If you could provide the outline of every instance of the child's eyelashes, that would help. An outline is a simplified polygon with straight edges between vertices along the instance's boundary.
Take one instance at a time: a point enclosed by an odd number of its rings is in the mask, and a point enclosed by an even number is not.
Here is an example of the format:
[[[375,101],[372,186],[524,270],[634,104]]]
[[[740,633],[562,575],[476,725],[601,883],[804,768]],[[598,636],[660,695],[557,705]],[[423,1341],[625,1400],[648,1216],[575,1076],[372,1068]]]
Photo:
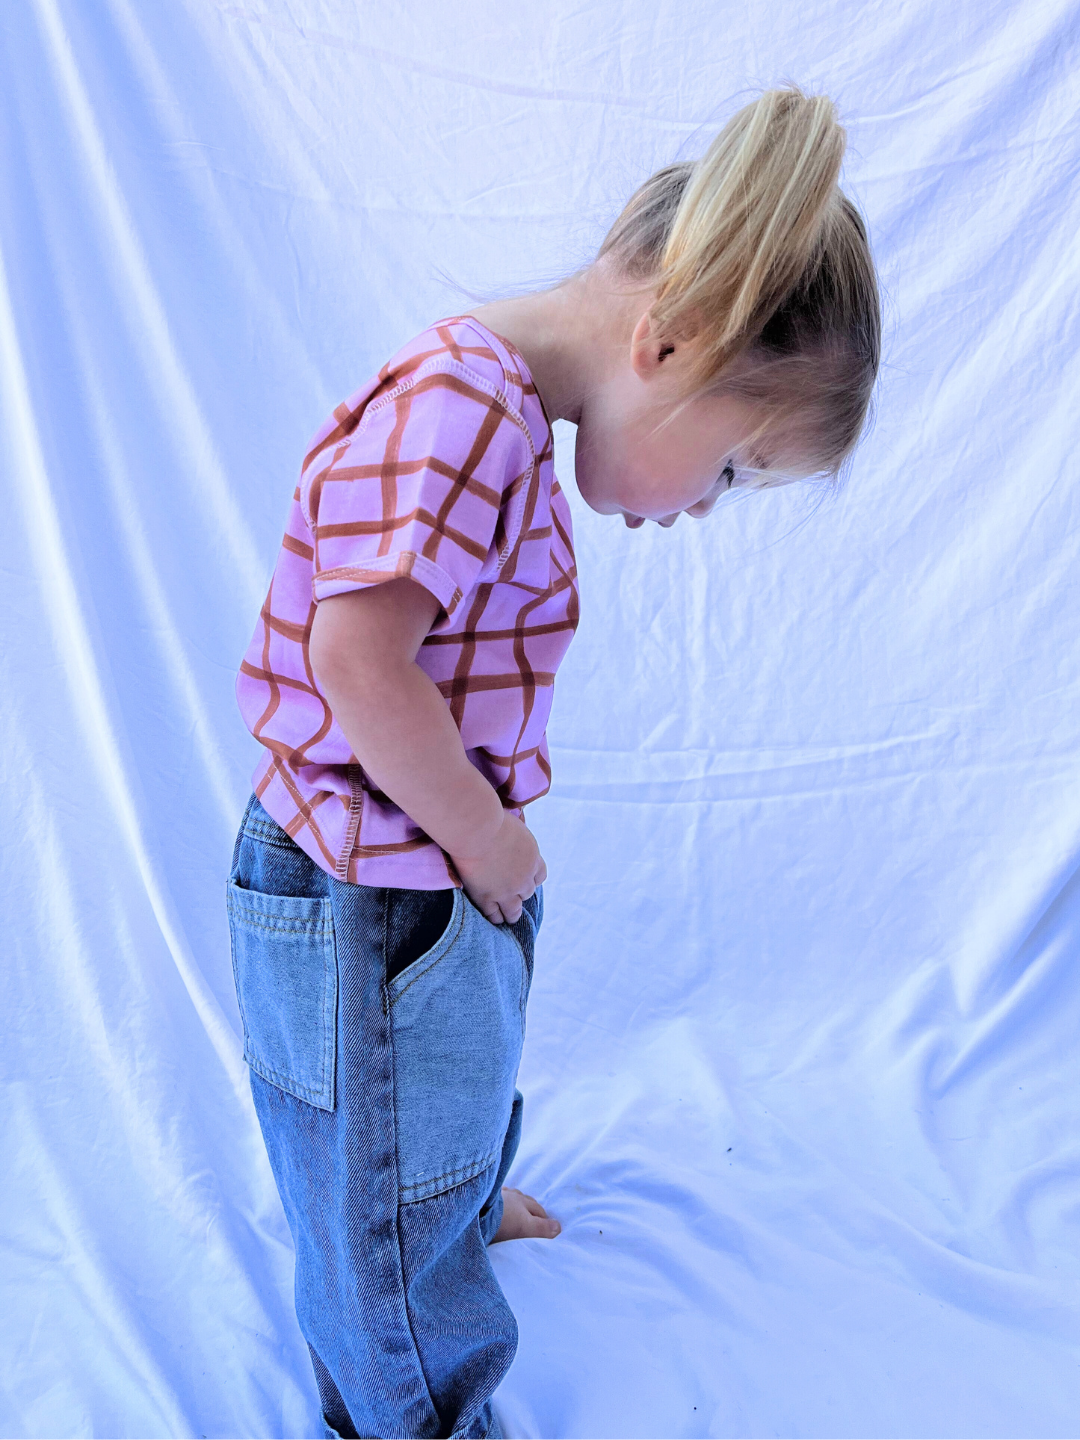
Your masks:
[[[729,461],[723,468],[716,482],[716,486],[722,493],[733,488],[759,488],[768,481],[761,480],[762,470],[758,468],[736,465],[733,461]]]
[[[738,466],[730,462],[724,468],[719,478],[721,493],[731,490],[762,490],[770,485],[769,473],[766,467],[754,467]]]
[[[684,513],[696,519],[702,519],[709,515],[720,500],[728,493],[742,494],[767,488],[771,482],[766,470],[735,465],[734,461],[728,461],[724,466],[708,491],[700,500],[682,510],[650,518],[662,528],[669,528]],[[644,518],[632,512],[622,510],[623,519],[628,528],[637,529],[646,523]]]

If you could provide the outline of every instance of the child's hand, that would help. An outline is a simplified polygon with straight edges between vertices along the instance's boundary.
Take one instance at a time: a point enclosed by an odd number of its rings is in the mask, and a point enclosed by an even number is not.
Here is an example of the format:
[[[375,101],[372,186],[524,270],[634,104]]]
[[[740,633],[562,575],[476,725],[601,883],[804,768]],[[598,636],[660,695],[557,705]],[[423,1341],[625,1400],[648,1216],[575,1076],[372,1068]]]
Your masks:
[[[536,842],[524,822],[511,812],[505,812],[501,825],[493,840],[478,854],[466,856],[453,853],[452,858],[468,895],[480,911],[494,924],[514,923],[521,917],[522,905],[546,879],[547,871]]]

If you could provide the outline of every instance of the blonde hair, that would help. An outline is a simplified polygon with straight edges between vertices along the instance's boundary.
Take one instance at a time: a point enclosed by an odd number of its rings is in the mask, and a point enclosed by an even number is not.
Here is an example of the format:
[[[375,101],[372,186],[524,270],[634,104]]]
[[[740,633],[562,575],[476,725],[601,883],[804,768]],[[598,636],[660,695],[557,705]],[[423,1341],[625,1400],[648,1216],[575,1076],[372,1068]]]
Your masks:
[[[767,91],[732,117],[698,162],[671,165],[657,172],[632,196],[600,248],[629,280],[655,290],[650,319],[660,338],[692,342],[689,393],[731,393],[748,401],[763,418],[761,429],[797,440],[801,457],[816,470],[836,473],[855,445],[864,426],[880,360],[881,326],[880,300],[865,224],[837,183],[847,138],[830,100],[792,87]]]

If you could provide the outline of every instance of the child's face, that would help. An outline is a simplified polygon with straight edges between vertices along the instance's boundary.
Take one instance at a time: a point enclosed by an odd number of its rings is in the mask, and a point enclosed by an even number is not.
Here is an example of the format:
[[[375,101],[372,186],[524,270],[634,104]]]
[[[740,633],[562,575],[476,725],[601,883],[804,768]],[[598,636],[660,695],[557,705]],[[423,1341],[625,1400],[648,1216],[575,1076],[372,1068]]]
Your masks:
[[[776,458],[765,453],[768,443],[759,438],[749,443],[759,425],[749,405],[732,397],[706,396],[679,405],[676,389],[660,368],[642,375],[629,366],[592,392],[583,406],[578,428],[575,462],[577,484],[585,501],[600,514],[621,514],[632,529],[651,519],[667,527],[684,511],[695,518],[704,518],[727,489],[757,488],[762,482],[758,472],[778,463]],[[771,485],[786,483],[786,477],[768,477]]]

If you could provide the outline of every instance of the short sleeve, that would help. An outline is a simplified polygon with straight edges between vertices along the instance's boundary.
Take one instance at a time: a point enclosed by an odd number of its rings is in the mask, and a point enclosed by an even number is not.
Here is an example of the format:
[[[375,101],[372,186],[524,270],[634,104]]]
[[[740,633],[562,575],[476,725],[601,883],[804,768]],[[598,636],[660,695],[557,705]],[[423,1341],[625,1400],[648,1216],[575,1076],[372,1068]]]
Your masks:
[[[313,593],[315,601],[405,575],[425,586],[449,616],[512,537],[514,500],[525,493],[533,456],[528,431],[499,390],[464,366],[448,359],[425,367],[370,406],[355,432],[310,479],[305,504],[314,539]]]

